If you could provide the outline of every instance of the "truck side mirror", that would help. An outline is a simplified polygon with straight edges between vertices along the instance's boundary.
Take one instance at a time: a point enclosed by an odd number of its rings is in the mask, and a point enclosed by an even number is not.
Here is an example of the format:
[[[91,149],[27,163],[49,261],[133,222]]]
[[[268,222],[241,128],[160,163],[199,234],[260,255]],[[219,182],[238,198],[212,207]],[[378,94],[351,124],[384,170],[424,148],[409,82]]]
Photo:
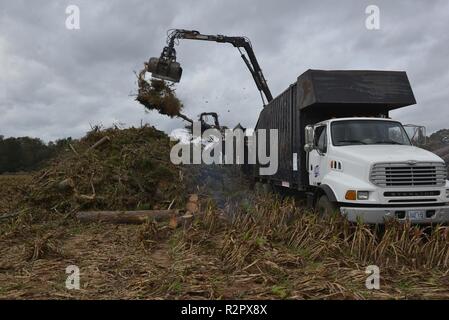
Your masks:
[[[418,140],[417,138],[418,145],[425,145],[427,142],[426,132],[426,128],[422,126],[418,128]]]
[[[307,152],[309,152],[313,150],[314,148],[314,127],[310,125],[309,125],[305,127],[305,141],[304,150]]]
[[[417,146],[422,146],[426,144],[427,143],[426,138],[426,128],[423,126],[408,124],[403,126],[405,127],[404,128],[409,137],[412,144],[412,145]]]

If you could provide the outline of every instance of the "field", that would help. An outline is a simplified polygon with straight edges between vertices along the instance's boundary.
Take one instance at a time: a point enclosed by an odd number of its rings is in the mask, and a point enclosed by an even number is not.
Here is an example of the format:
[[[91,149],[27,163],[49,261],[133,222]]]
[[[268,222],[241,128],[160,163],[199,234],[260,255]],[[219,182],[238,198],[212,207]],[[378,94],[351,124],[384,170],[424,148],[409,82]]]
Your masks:
[[[417,227],[392,223],[382,228],[350,224],[338,216],[322,218],[304,209],[296,199],[273,193],[256,193],[238,170],[217,166],[178,168],[167,161],[168,139],[155,129],[145,127],[141,129],[93,131],[41,171],[26,175],[0,175],[0,299],[293,299],[449,299],[449,229],[443,226]],[[80,223],[73,214],[78,210],[158,209],[172,206],[181,210],[192,192],[199,196],[199,210],[191,224],[176,228],[165,222],[148,221],[139,225],[123,225],[100,223]],[[66,267],[76,265],[80,271],[80,290],[66,289]],[[368,290],[366,282],[373,264],[380,269],[380,285],[378,289]],[[89,147],[106,136],[108,142],[94,150]],[[6,218],[5,214],[17,213]]]
[[[447,228],[429,235],[411,227],[391,226],[378,231],[361,226],[351,226],[341,220],[323,221],[295,206],[294,201],[277,199],[273,196],[256,197],[243,204],[219,208],[203,193],[202,209],[204,216],[188,229],[171,229],[164,225],[149,222],[143,225],[81,224],[72,218],[56,217],[32,224],[26,214],[15,220],[1,223],[0,270],[0,297],[8,299],[72,298],[77,299],[184,299],[188,298],[209,299],[324,299],[449,298],[448,249]],[[365,286],[365,267],[371,264],[378,264],[381,274],[379,290],[368,290]],[[65,288],[66,268],[70,265],[77,265],[81,272],[81,290],[69,290]],[[27,181],[26,176],[1,176],[2,194],[11,196],[11,190]],[[230,224],[223,217],[231,213],[236,217]],[[8,209],[8,201],[3,201],[1,210]],[[382,237],[375,232],[384,233]]]

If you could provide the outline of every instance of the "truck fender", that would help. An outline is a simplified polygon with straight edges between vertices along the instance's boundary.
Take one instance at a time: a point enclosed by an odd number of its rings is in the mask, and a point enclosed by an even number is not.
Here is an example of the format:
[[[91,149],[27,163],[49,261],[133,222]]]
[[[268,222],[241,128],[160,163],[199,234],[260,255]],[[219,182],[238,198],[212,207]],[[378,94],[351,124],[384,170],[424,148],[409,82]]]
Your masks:
[[[337,202],[337,199],[333,191],[329,186],[325,184],[322,184],[318,186],[318,189],[316,193],[316,198],[321,193],[323,193],[328,197],[329,201],[333,202]],[[317,200],[319,199],[315,199]]]

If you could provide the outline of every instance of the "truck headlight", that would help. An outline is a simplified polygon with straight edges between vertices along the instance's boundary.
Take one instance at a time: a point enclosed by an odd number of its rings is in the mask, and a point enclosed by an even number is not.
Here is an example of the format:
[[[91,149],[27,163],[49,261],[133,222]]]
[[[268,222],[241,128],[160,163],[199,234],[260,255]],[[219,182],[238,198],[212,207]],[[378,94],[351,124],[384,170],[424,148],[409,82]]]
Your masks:
[[[369,198],[369,192],[367,191],[358,191],[357,194],[357,199],[360,200],[368,200]]]
[[[345,199],[348,200],[368,200],[369,198],[369,191],[362,191],[348,190],[345,195]]]

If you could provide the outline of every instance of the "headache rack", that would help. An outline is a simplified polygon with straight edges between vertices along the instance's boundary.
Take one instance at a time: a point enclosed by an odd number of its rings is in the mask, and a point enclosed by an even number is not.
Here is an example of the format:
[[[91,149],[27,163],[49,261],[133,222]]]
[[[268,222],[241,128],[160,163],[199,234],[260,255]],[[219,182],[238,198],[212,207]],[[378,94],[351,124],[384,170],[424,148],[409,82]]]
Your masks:
[[[446,182],[447,170],[444,163],[436,162],[419,162],[415,163],[378,163],[373,165],[370,174],[370,181],[374,184],[381,187],[395,187],[418,186],[444,186]]]

